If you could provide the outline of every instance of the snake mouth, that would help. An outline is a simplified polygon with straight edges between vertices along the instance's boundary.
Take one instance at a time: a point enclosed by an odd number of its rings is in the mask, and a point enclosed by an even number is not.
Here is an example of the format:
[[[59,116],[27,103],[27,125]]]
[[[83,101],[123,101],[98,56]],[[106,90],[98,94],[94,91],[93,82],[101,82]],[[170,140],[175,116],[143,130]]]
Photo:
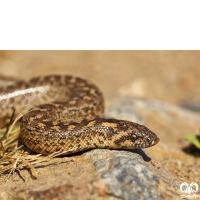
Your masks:
[[[161,140],[157,137],[156,136],[155,141],[154,139],[150,145],[150,147],[155,145]]]

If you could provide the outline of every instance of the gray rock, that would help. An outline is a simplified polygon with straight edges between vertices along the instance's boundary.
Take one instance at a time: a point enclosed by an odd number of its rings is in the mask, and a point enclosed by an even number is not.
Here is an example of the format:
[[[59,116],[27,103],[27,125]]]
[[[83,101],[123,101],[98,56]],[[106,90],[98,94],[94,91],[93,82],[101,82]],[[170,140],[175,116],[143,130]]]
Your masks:
[[[153,118],[156,111],[158,113],[160,117],[167,121],[172,122],[175,120],[180,119],[184,120],[188,123],[200,123],[199,113],[196,113],[182,107],[170,104],[165,103],[155,100],[151,100],[135,99],[130,97],[126,97],[114,95],[110,95],[106,98],[108,106],[106,107],[105,112],[105,117],[112,118],[117,118],[132,121],[137,123],[144,124],[147,120],[146,116],[149,112]],[[172,114],[174,113],[175,115]]]
[[[98,174],[105,182],[108,188],[108,196],[113,197],[120,199],[121,198],[126,200],[131,199],[129,200],[144,199],[162,199],[160,194],[157,189],[158,177],[154,175],[151,171],[148,166],[144,161],[138,154],[126,151],[120,151],[98,150],[93,150],[93,154],[96,156],[92,156],[93,163]],[[107,155],[105,159],[99,159],[99,153],[102,157],[103,154]]]

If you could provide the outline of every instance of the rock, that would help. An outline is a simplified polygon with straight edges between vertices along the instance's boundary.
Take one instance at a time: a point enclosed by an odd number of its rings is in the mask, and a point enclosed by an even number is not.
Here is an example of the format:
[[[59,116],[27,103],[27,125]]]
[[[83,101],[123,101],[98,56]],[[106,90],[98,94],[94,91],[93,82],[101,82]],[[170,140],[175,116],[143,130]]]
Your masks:
[[[108,189],[108,197],[114,197],[124,199],[162,199],[157,189],[157,185],[158,179],[155,175],[153,175],[149,168],[145,163],[141,156],[131,152],[121,151],[116,151],[102,150],[104,151],[108,151],[110,152],[105,152],[106,158],[100,160],[98,159],[99,155],[99,151],[93,151],[95,156],[93,157],[95,168],[98,174],[105,182]]]

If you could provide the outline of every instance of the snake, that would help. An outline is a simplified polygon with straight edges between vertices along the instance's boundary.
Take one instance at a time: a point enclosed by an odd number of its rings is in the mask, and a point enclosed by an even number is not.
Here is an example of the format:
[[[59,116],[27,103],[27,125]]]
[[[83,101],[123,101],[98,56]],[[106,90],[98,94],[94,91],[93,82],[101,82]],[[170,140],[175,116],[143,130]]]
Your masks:
[[[66,75],[48,75],[34,78],[29,80],[17,81],[9,85],[0,87],[0,118],[12,115],[14,109],[16,114],[26,111],[20,120],[20,136],[24,144],[32,151],[40,154],[47,155],[57,152],[64,152],[60,155],[72,154],[86,150],[98,148],[117,149],[138,149],[150,147],[155,145],[160,141],[156,134],[144,126],[130,121],[108,118],[103,118],[104,110],[104,99],[103,94],[97,86],[89,81],[78,77]]]

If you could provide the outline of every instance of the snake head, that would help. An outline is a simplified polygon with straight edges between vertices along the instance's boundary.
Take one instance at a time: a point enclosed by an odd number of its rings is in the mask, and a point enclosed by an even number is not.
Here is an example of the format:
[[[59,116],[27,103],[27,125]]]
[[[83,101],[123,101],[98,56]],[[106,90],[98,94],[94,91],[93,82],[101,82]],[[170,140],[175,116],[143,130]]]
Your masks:
[[[133,143],[129,145],[134,147],[132,148],[138,149],[143,148],[147,148],[156,145],[160,140],[155,133],[150,130],[146,127],[145,126],[134,123],[133,124],[133,130],[132,128],[128,131],[127,132],[130,139],[129,140]]]
[[[134,148],[146,148],[151,147],[157,144],[160,140],[155,133],[151,131],[147,128],[144,126],[141,128],[144,130],[140,130],[137,134],[133,133],[132,135],[133,135],[132,137],[136,135],[134,142],[135,143]],[[144,132],[142,131],[145,130]]]
[[[114,135],[113,140],[116,146],[116,148],[125,149],[136,149],[147,148],[156,145],[160,140],[155,133],[150,130],[146,127],[142,125],[127,121],[121,120],[115,123],[119,125],[116,128],[117,131],[116,131]]]

